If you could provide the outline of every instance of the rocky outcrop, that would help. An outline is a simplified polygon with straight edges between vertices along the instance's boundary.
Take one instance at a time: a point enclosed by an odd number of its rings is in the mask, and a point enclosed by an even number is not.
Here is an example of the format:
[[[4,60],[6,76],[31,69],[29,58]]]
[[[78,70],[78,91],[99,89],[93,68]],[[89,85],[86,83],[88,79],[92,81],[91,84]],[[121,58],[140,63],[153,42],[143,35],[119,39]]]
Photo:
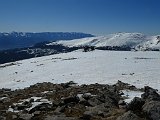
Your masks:
[[[125,113],[121,116],[116,119],[118,120],[140,120],[142,119],[133,113],[134,112],[129,111]]]
[[[71,82],[59,84],[47,83],[38,83],[27,88],[12,91],[9,89],[0,89],[0,120],[60,120],[160,120],[160,107],[159,94],[153,89],[149,87],[144,88],[144,93],[141,98],[135,97],[130,103],[126,103],[124,98],[121,96],[122,94],[121,90],[133,90],[142,91],[143,89],[138,89],[134,86],[132,86],[126,83],[119,81],[114,85],[97,84],[85,85],[77,86],[72,80]]]
[[[142,94],[142,99],[145,100],[155,100],[160,101],[160,96],[157,92],[157,90],[152,88],[148,86],[145,86],[144,88],[144,92],[146,93]]]
[[[143,111],[146,115],[148,118],[148,119],[153,120],[160,120],[160,101],[149,101],[151,102],[146,102],[143,107]]]

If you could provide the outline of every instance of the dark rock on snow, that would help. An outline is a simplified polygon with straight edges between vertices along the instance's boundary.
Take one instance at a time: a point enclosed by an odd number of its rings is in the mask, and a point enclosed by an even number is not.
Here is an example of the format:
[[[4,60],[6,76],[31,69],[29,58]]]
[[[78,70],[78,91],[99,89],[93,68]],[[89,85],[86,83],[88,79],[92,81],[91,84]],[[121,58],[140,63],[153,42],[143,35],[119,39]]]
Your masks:
[[[160,96],[154,88],[146,87],[144,88],[144,93],[141,98],[135,97],[131,102],[127,104],[124,99],[121,95],[121,90],[131,90],[142,91],[143,89],[138,89],[134,86],[118,81],[115,85],[95,84],[78,86],[73,82],[64,83],[60,84],[47,83],[47,82],[42,83],[38,83],[29,87],[24,89],[20,89],[12,91],[8,89],[0,89],[0,120],[160,120]]]

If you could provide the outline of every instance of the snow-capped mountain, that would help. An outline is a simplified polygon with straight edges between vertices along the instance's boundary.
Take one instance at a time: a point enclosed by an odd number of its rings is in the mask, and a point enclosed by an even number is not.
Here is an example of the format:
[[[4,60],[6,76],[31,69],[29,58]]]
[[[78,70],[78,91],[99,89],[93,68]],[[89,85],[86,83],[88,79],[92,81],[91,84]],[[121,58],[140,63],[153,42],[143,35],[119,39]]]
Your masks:
[[[104,36],[93,37],[78,39],[67,41],[63,41],[53,42],[47,45],[60,44],[70,47],[84,46],[107,47],[105,46],[115,47],[113,46],[123,47],[125,46],[131,48],[131,49],[142,50],[160,50],[160,36],[149,36],[139,33],[118,33],[114,34],[111,34]]]
[[[93,37],[93,35],[84,33],[72,32],[43,32],[39,33],[23,32],[12,32],[10,33],[0,33],[0,50],[8,49],[19,48],[28,47],[40,42],[47,41],[65,40],[69,40],[82,38],[89,37]]]

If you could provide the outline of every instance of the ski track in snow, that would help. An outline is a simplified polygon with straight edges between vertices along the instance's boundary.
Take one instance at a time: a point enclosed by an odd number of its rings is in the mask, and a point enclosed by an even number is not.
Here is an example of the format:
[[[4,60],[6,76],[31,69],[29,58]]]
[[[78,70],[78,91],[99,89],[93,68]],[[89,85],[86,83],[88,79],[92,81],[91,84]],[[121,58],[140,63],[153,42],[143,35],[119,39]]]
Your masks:
[[[140,51],[136,52],[128,51],[105,51],[97,50],[90,52],[82,52],[82,50],[79,50],[68,53],[65,53],[35,58],[14,62],[18,64],[5,67],[0,67],[0,88],[8,88],[15,89],[27,87],[36,83],[46,82],[59,83],[64,83],[69,81],[73,81],[79,84],[89,84],[93,83],[106,84],[113,84],[120,80],[127,83],[134,85],[139,88],[146,86],[150,86],[159,90],[160,90],[160,78],[159,80],[160,72],[160,52],[146,51],[147,52]],[[143,58],[141,59],[135,59],[137,58]],[[0,65],[3,66],[7,64]]]

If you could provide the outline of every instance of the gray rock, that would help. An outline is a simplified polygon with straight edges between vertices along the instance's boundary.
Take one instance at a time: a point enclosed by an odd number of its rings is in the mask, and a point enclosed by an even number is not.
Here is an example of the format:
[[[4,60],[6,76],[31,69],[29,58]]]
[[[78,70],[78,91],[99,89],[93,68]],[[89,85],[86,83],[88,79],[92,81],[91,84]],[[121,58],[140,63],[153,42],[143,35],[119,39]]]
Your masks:
[[[160,102],[158,101],[149,101],[151,102],[146,102],[143,107],[143,111],[149,119],[154,120],[160,120]]]
[[[84,93],[82,96],[83,98],[87,100],[91,98],[91,96],[92,98],[91,93]]]
[[[0,115],[0,120],[6,120],[6,118],[1,116]]]
[[[81,97],[79,103],[80,104],[84,105],[85,106],[91,106],[91,104],[85,99]]]
[[[94,106],[102,104],[103,103],[94,97],[90,99],[89,98],[88,102],[90,106]]]
[[[116,120],[140,120],[142,119],[130,111],[127,112],[123,114],[123,115],[118,117]]]
[[[1,98],[0,99],[0,103],[6,103],[11,101],[12,100],[8,97],[3,97]]]
[[[43,103],[41,104],[40,104],[36,106],[29,111],[29,115],[30,114],[36,111],[47,111],[52,109],[52,105],[48,103]]]
[[[0,95],[0,97],[9,97],[9,95],[7,94],[4,94]]]
[[[111,108],[105,105],[107,104],[104,103],[93,107],[88,107],[87,109],[88,111],[92,111],[97,114],[98,114],[99,111],[103,111],[103,113],[107,113],[113,108]]]
[[[18,111],[19,110],[23,110],[28,107],[26,106],[28,105],[19,104],[16,105]]]
[[[141,111],[142,110],[142,106],[144,105],[145,102],[140,98],[136,97],[127,105],[127,109],[133,111]]]
[[[104,117],[104,112],[100,111],[98,111],[97,115],[103,117]]]
[[[41,114],[41,112],[40,111],[36,111],[32,114],[34,114],[34,116]]]
[[[133,90],[137,90],[138,89],[134,86],[127,83],[125,83],[121,81],[117,80],[119,81],[115,84],[116,88],[120,90],[125,89]]]
[[[72,81],[68,81],[70,82],[60,84],[64,87],[62,88],[66,88],[71,87],[76,85],[76,83]]]
[[[60,106],[56,108],[54,112],[54,114],[58,115],[63,114],[61,113],[65,111],[65,107],[67,106],[61,106],[60,108]]]
[[[83,119],[85,120],[89,120],[94,116],[96,115],[95,111],[85,111],[83,114]]]
[[[118,103],[120,109],[126,109],[127,105],[125,101],[124,100],[120,100]]]
[[[67,117],[64,115],[56,116],[52,115],[54,116],[48,116],[43,120],[79,120],[77,118],[73,117]]]
[[[32,116],[32,114],[20,114],[19,119],[24,120],[31,120]]]
[[[17,115],[12,115],[12,119],[17,119]]]
[[[32,97],[29,101],[29,103],[35,102],[34,101],[34,99]]]
[[[158,91],[148,86],[145,86],[144,91],[145,93],[141,95],[142,99],[144,100],[148,99],[149,100],[153,100],[160,101],[160,95],[156,92]]]
[[[11,89],[7,88],[2,88],[2,91],[5,92],[11,91]]]
[[[67,97],[63,99],[65,105],[66,104],[71,103],[71,102],[78,103],[79,101],[79,97],[77,96],[69,96],[71,97]]]
[[[52,101],[52,105],[56,107],[60,105],[61,102],[59,101],[53,100],[49,100]]]
[[[124,100],[120,100],[118,103],[118,105],[126,105],[126,102]]]
[[[118,92],[117,94],[114,92],[112,92],[108,90],[107,90],[103,92],[104,102],[110,106],[118,106],[118,103],[120,99],[120,95],[119,97]]]

